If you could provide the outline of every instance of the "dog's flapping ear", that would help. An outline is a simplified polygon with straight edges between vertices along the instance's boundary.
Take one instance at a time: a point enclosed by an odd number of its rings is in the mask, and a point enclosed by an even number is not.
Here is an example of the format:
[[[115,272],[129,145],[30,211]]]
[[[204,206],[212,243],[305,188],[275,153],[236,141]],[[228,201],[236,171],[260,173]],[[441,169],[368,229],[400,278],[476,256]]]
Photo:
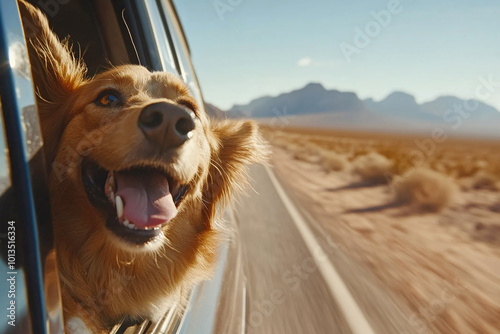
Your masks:
[[[213,150],[207,185],[204,191],[203,195],[207,210],[207,222],[211,221],[214,216],[217,212],[218,206],[223,207],[229,199],[233,190],[240,190],[247,182],[247,166],[252,163],[265,162],[269,154],[269,148],[259,132],[257,124],[253,121],[244,121],[224,120],[226,121],[216,122],[212,127],[212,131],[218,141],[218,146]]]
[[[82,62],[75,59],[67,43],[62,43],[50,28],[46,17],[40,10],[23,0],[19,0],[18,3],[23,25],[37,97],[37,101],[41,122],[47,157],[50,162],[55,152],[56,147],[65,125],[70,115],[71,109],[65,106],[69,96],[85,81],[86,68]]]
[[[70,93],[80,85],[84,81],[84,77],[86,70],[83,63],[75,59],[67,43],[61,43],[57,36],[53,33],[45,16],[41,11],[25,1],[21,0],[19,3],[19,7],[22,17],[24,30],[28,45],[33,75],[41,82],[37,82],[37,88],[41,96],[49,102],[55,102],[63,96]]]

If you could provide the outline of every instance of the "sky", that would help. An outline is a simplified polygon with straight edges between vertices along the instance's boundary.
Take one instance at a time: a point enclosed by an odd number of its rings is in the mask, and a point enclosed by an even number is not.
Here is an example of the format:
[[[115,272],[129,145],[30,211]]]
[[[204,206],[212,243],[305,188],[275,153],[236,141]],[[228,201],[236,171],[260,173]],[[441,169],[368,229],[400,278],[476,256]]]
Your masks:
[[[274,96],[305,86],[308,82],[319,82],[329,89],[356,92],[360,98],[382,99],[394,91],[402,91],[414,95],[419,103],[426,102],[443,95],[453,95],[465,99],[475,98],[500,109],[500,0],[387,0],[383,1],[289,0],[174,0],[191,48],[193,61],[206,101],[226,110],[235,104],[246,104],[255,98],[267,95]]]

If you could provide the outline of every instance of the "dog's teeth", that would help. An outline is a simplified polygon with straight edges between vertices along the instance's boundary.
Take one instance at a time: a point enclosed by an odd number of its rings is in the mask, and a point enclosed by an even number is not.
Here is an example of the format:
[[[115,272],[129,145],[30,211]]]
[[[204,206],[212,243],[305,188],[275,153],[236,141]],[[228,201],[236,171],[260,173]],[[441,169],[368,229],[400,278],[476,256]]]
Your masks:
[[[136,230],[138,229],[137,226],[136,226],[132,223],[127,220],[124,220],[122,223],[124,226],[130,229],[134,229]]]
[[[124,207],[123,206],[123,202],[120,196],[116,196],[115,198],[116,210],[118,219],[121,219],[123,216],[123,211]]]
[[[108,175],[105,186],[105,192],[108,197],[109,200],[114,204],[115,204],[115,194],[116,188],[114,176],[112,170]]]
[[[105,192],[105,193],[111,203],[112,202],[114,205],[114,194],[113,192],[109,192],[107,188]]]
[[[105,188],[107,193],[115,192],[116,188],[115,179],[113,173],[114,172],[109,172],[106,182],[106,188]]]

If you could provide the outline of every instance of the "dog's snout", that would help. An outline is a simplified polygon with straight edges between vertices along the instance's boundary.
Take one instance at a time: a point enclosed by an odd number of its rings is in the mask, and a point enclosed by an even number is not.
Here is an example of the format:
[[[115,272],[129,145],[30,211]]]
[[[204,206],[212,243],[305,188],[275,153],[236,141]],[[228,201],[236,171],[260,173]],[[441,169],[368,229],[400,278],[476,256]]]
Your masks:
[[[147,138],[148,140],[165,148],[174,148],[179,146],[191,138],[195,128],[194,113],[187,110],[182,107],[168,103],[161,102],[146,106],[141,112],[138,122],[139,127]]]

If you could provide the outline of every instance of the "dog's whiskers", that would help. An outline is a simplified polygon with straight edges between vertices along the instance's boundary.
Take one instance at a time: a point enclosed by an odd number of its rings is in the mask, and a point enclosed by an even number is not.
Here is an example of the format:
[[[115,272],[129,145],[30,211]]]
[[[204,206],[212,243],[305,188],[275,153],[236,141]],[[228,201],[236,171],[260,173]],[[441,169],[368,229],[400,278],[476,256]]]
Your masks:
[[[176,252],[180,254],[180,251],[173,246],[171,241],[168,239],[166,239],[164,246],[165,246]],[[166,253],[167,252],[163,253],[166,254]]]
[[[115,258],[118,268],[121,268],[122,265],[127,266],[128,266],[132,265],[135,261],[135,256],[134,256],[129,260],[122,260],[119,258],[119,254],[117,253]]]
[[[139,65],[142,65],[140,60],[137,48],[134,41],[129,27],[125,19],[124,12],[125,12],[125,8],[122,12],[122,19],[124,23],[128,33],[133,47],[136,55],[137,59]]]

